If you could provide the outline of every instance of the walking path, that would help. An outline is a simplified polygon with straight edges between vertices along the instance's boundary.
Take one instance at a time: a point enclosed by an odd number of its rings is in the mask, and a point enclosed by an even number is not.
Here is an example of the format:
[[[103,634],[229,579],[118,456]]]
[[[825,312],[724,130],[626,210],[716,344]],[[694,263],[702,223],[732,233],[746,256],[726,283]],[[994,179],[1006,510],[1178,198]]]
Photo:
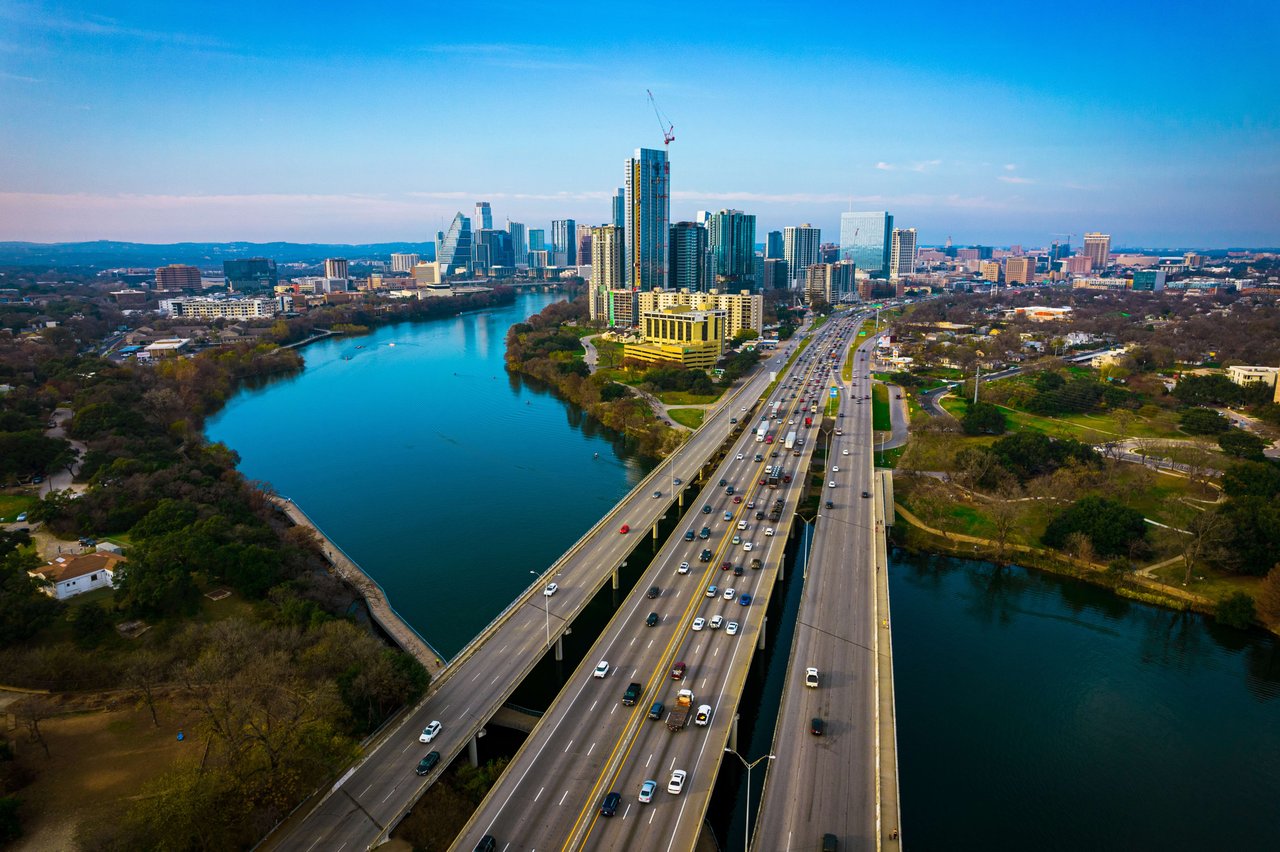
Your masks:
[[[83,493],[88,486],[75,483],[73,478],[79,473],[87,447],[82,442],[67,438],[66,431],[66,423],[73,417],[73,411],[69,408],[60,407],[55,410],[52,416],[51,426],[45,432],[46,436],[66,440],[76,453],[76,460],[70,465],[50,474],[38,488],[38,496],[42,498],[52,491],[68,491],[74,493]]]
[[[889,383],[883,383],[887,389],[889,396],[888,402],[891,424],[891,429],[888,439],[877,441],[875,449],[881,451],[892,449],[905,445],[909,438],[908,432],[909,422],[909,409],[903,390],[900,386]]]

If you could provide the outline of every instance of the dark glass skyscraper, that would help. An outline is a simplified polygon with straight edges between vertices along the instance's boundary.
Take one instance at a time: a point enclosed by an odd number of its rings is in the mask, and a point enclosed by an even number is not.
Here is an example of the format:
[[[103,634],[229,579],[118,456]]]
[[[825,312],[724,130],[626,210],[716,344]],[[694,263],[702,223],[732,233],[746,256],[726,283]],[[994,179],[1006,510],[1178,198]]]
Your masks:
[[[884,211],[871,212],[846,212],[841,214],[840,247],[840,259],[853,260],[859,268],[874,277],[888,276],[890,264],[891,236],[893,228],[893,216]]]
[[[576,222],[572,219],[552,220],[552,264],[560,266],[577,266],[576,237]]]
[[[734,210],[722,210],[709,216],[707,225],[708,243],[712,265],[712,280],[718,288],[722,285],[754,286],[755,238],[755,216]]]
[[[775,258],[780,259],[784,257],[784,252],[783,233],[780,231],[770,231],[767,235],[765,254],[765,259],[771,259]]]
[[[471,272],[472,252],[471,220],[460,212],[456,214],[447,232],[438,232],[437,259],[440,263],[442,276],[455,275],[460,268],[463,275]]]
[[[685,221],[673,224],[670,229],[670,241],[669,284],[671,288],[702,292],[708,290],[708,272],[709,262],[707,229],[697,223]]]
[[[665,150],[637,149],[634,157],[626,160],[625,201],[625,224],[626,284],[632,289],[645,291],[668,286],[667,265],[668,261],[670,170]]]
[[[272,291],[278,282],[276,266],[274,259],[257,257],[244,259],[228,260],[223,261],[223,269],[229,288],[241,292]]]

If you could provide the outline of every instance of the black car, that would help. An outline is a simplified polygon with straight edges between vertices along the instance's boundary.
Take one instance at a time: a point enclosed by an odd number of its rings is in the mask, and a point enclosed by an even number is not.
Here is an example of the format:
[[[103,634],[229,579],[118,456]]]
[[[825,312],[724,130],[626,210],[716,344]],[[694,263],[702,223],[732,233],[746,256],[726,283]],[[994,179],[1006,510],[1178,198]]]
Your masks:
[[[695,538],[695,533],[691,530],[687,530],[684,536],[684,541],[693,541]]]
[[[703,527],[699,533],[699,538],[704,540],[709,539],[711,532],[709,527]]]
[[[719,487],[723,487],[727,484],[727,480],[723,478],[719,480]]]
[[[492,835],[486,834],[475,847],[474,852],[495,852],[497,847],[496,840]]]
[[[834,505],[833,501],[829,500],[827,500],[825,504],[826,508],[829,509],[833,509]]]
[[[757,510],[755,514],[755,520],[761,520],[765,517],[765,513],[761,510]]]
[[[660,621],[660,617],[657,612],[652,612],[646,617],[646,622],[647,626],[652,627],[657,625]]]
[[[610,817],[614,816],[621,799],[621,795],[616,792],[610,792],[605,796],[600,809],[600,816]]]
[[[742,565],[738,564],[733,567],[733,575],[737,577],[743,576],[744,572]]]
[[[647,592],[646,595],[647,598],[652,599],[659,597],[661,593],[660,587],[655,585],[650,587]]]
[[[701,553],[699,558],[701,562],[709,562],[712,556],[712,552],[708,549],[704,549]]]
[[[712,507],[708,504],[702,508],[702,514],[710,514],[712,511]]]
[[[865,491],[862,492],[862,497],[864,498],[868,498],[871,496],[869,492]]]
[[[823,719],[819,717],[815,717],[811,719],[811,733],[815,736],[822,736],[825,730],[825,723]]]
[[[440,760],[440,755],[438,751],[432,751],[421,760],[416,769],[416,774],[420,776],[425,776],[437,765]]]

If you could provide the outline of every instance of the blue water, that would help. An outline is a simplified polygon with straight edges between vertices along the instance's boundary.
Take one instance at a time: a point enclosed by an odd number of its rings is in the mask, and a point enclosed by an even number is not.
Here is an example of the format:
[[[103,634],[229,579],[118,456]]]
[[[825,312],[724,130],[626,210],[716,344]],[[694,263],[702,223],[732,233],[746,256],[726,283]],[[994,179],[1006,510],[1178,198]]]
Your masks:
[[[394,607],[446,658],[455,653],[544,569],[596,521],[648,471],[645,463],[632,457],[616,435],[593,423],[578,409],[507,373],[502,365],[506,330],[562,296],[553,293],[518,296],[515,305],[449,319],[385,326],[364,337],[325,340],[302,348],[306,369],[297,376],[237,394],[207,425],[207,435],[240,453],[240,470],[249,478],[268,482],[281,494],[293,498],[333,540],[384,587]]]
[[[1274,637],[1218,628],[1204,618],[1125,601],[1100,588],[1050,575],[945,558],[900,556],[890,573],[904,846],[920,850],[1280,850],[1280,655]]]

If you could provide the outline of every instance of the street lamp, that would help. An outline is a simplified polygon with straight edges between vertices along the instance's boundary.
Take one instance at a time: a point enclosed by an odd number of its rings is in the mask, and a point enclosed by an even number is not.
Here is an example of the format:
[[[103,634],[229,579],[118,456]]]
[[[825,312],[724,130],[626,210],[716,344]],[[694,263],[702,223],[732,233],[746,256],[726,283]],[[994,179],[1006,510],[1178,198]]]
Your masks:
[[[549,632],[549,615],[550,597],[545,594],[545,588],[544,590],[544,610],[546,625],[545,631],[546,633],[546,645],[550,647]],[[531,569],[529,573],[537,576],[539,573]]]
[[[725,747],[724,751],[733,755],[739,759],[747,770],[746,800],[746,807],[744,813],[744,852],[748,852],[750,844],[750,783],[751,771],[754,766],[767,759],[774,760],[777,756],[773,754],[766,754],[753,761],[749,762],[739,754],[731,748]]]

